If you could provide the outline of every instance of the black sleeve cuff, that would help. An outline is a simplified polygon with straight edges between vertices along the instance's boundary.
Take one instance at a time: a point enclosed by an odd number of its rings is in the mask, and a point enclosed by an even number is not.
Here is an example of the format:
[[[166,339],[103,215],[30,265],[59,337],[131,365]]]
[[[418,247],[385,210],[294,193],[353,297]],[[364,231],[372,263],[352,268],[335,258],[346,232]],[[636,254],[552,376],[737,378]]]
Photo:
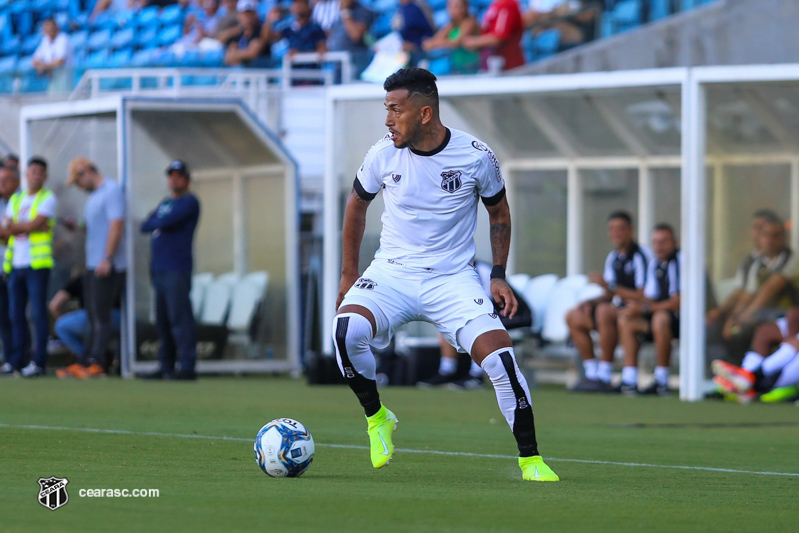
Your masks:
[[[356,177],[353,184],[353,187],[359,197],[365,201],[371,201],[375,198],[377,193],[370,193],[365,190],[361,184],[358,178]]]
[[[505,196],[506,192],[504,185],[500,192],[493,196],[489,197],[480,197],[485,206],[490,207],[497,205]]]

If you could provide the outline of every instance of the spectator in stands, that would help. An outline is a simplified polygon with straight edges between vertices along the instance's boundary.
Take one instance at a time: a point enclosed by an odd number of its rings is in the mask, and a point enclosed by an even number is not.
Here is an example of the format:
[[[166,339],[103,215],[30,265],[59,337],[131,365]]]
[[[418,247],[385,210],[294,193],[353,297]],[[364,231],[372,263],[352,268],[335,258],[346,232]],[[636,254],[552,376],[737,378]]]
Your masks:
[[[66,34],[60,32],[59,28],[54,19],[50,18],[44,21],[43,28],[44,37],[34,53],[32,63],[39,76],[47,76],[50,80],[50,90],[61,92],[71,90],[71,82],[68,70],[72,61],[72,50],[69,38]]]
[[[427,5],[413,0],[400,0],[399,6],[391,24],[393,30],[399,32],[402,38],[404,50],[410,54],[409,66],[415,66],[421,57],[422,45],[423,40],[432,36],[435,31],[432,16]]]
[[[85,358],[86,348],[85,340],[89,333],[90,324],[84,301],[84,274],[79,273],[70,279],[68,283],[54,295],[49,304],[50,313],[55,321],[54,328],[55,334],[76,357],[76,363],[56,371],[57,378],[72,378],[87,379],[97,375],[88,371],[89,366]],[[121,328],[121,320],[120,301],[117,297],[111,312],[111,325],[113,334],[118,335]],[[69,309],[72,302],[77,303],[77,308]]]
[[[276,30],[275,26],[279,20],[279,12],[275,8],[270,12],[268,23],[264,28],[263,33],[264,40],[269,44],[282,38],[287,40],[289,44],[289,49],[287,53],[289,57],[297,53],[312,52],[325,53],[327,49],[326,44],[327,36],[320,26],[311,20],[311,10],[308,0],[293,0],[291,7],[291,13],[294,19],[292,23],[281,30]]]
[[[237,10],[237,0],[222,0],[222,4],[217,12],[219,19],[214,37],[224,44],[235,34],[234,29],[239,28],[239,18]]]
[[[0,372],[5,373],[9,371],[13,371],[9,362],[12,351],[13,341],[12,327],[10,317],[10,305],[7,281],[5,276],[0,276],[0,342],[2,342],[3,358],[5,362],[0,369]],[[19,170],[15,167],[5,165],[0,168],[0,206],[4,214],[10,197],[18,191],[20,183]],[[5,252],[5,240],[0,240],[0,251],[4,256]]]
[[[86,271],[83,284],[85,307],[89,322],[85,353],[81,354],[85,368],[78,371],[82,375],[97,377],[104,375],[105,359],[108,344],[112,336],[112,308],[124,289],[127,266],[127,260],[124,250],[125,201],[122,189],[116,181],[102,174],[94,163],[84,157],[77,157],[69,164],[69,176],[65,185],[75,185],[89,193],[84,209]]]
[[[95,22],[101,15],[110,16],[118,16],[118,15],[133,11],[138,8],[137,2],[134,0],[97,0],[97,1],[89,17],[89,22]]]
[[[619,335],[624,351],[624,365],[621,384],[614,390],[626,394],[638,394],[638,355],[640,347],[639,334],[649,340],[653,340],[655,344],[657,361],[654,374],[654,381],[644,389],[640,390],[640,394],[657,394],[663,396],[670,394],[668,385],[670,360],[672,349],[672,340],[679,337],[679,325],[681,254],[678,248],[673,228],[667,224],[657,224],[652,232],[651,241],[654,258],[648,263],[648,272],[642,300],[629,302],[619,313]]]
[[[329,36],[332,29],[341,19],[342,10],[351,8],[345,6],[340,0],[317,0],[313,5],[312,13],[311,17],[313,22],[319,25]],[[346,2],[347,6],[353,2]]]
[[[481,68],[492,71],[494,67],[489,68],[489,59],[494,57],[501,58],[501,70],[509,70],[523,65],[525,61],[520,44],[523,32],[522,15],[516,0],[495,0],[489,6],[483,18],[481,36],[464,36],[462,42],[463,47],[469,50],[481,52]]]
[[[447,10],[451,20],[438,30],[436,34],[423,42],[423,49],[428,52],[438,49],[451,50],[450,57],[451,73],[456,74],[467,74],[476,73],[479,67],[479,54],[473,51],[467,50],[462,46],[463,38],[467,36],[477,36],[480,32],[478,21],[469,11],[469,5],[468,0],[447,0]]]
[[[531,0],[528,10],[523,16],[525,28],[530,28],[536,35],[544,30],[553,29],[558,30],[560,37],[560,49],[567,49],[594,39],[596,20],[600,12],[599,6],[595,0],[584,0],[580,2],[574,2],[570,0]]]
[[[147,379],[196,380],[196,327],[190,297],[191,281],[193,266],[193,240],[200,213],[199,200],[189,191],[190,171],[184,162],[175,159],[166,170],[171,195],[164,199],[141,225],[141,232],[152,234],[151,278],[155,289],[156,325],[160,342],[158,354],[159,368],[156,372],[141,377]],[[176,355],[179,359],[179,370],[175,372]]]
[[[328,32],[327,49],[333,51],[349,51],[353,67],[353,74],[356,79],[371,61],[371,53],[366,43],[365,38],[373,21],[373,13],[356,0],[339,0],[340,14],[330,27]],[[316,14],[316,7],[322,2],[318,2],[314,9]],[[335,0],[327,0],[331,2]]]
[[[197,13],[191,13],[187,14],[184,20],[183,36],[176,44],[176,54],[181,55],[186,51],[196,48],[201,45],[202,41],[208,39],[210,43],[203,43],[203,45],[210,44],[215,48],[219,47],[218,43],[214,38],[217,32],[218,25],[221,17],[219,15],[219,4],[218,0],[203,0],[203,10]]]
[[[9,167],[15,168],[15,169],[19,170],[19,158],[16,154],[10,153],[5,156],[3,161],[3,165]]]
[[[28,163],[26,175],[28,185],[27,190],[14,193],[9,200],[5,212],[3,236],[8,238],[3,269],[8,278],[11,313],[13,349],[8,362],[10,366],[3,374],[19,371],[23,377],[44,376],[47,362],[47,344],[49,332],[49,318],[47,314],[47,288],[50,274],[54,264],[52,252],[53,234],[57,203],[54,193],[43,187],[48,177],[46,160],[35,156]],[[34,358],[27,366],[23,366],[28,351],[29,329],[26,312],[29,302],[35,335],[34,342]]]
[[[226,65],[235,66],[265,66],[270,55],[270,44],[262,35],[262,26],[257,13],[257,3],[253,0],[239,0],[237,6],[239,21],[239,26],[233,31],[233,35],[227,39],[226,50],[224,61]]]
[[[626,211],[616,211],[609,216],[607,225],[609,238],[615,249],[607,255],[603,274],[593,273],[589,275],[589,280],[603,288],[605,292],[602,297],[582,304],[568,312],[566,318],[573,342],[583,360],[584,378],[572,390],[579,392],[611,392],[613,358],[618,339],[618,326],[619,310],[630,302],[642,300],[647,277],[647,266],[650,260],[650,252],[636,243],[633,237],[632,217]],[[599,333],[602,356],[598,362],[594,354],[593,340],[590,333],[593,329]]]

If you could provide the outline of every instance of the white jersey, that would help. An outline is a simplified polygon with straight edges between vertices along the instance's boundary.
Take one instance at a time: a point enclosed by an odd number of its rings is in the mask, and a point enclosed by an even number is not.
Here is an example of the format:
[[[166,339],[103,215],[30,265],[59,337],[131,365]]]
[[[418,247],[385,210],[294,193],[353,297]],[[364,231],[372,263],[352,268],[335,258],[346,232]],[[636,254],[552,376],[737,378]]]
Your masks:
[[[430,152],[422,152],[408,148],[397,149],[388,134],[371,148],[357,174],[354,186],[361,198],[371,200],[382,188],[385,208],[382,218],[383,225],[379,248],[374,258],[397,263],[404,266],[442,273],[455,273],[467,267],[475,254],[474,235],[477,222],[478,195],[487,206],[496,205],[504,196],[504,183],[496,157],[489,147],[471,135],[455,129],[448,129],[446,139],[439,148]]]

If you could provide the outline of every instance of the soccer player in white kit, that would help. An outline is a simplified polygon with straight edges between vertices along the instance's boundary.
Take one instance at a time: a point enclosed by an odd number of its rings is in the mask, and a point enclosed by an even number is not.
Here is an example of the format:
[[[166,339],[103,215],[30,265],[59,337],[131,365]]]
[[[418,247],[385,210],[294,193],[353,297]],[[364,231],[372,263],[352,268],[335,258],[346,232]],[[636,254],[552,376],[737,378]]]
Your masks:
[[[398,71],[384,81],[387,135],[370,149],[357,175],[345,209],[342,236],[342,271],[333,336],[339,367],[366,412],[373,467],[380,468],[388,464],[394,452],[392,433],[397,427],[397,417],[381,403],[375,380],[375,360],[369,346],[386,347],[395,329],[409,321],[422,320],[435,324],[448,343],[472,356],[492,381],[500,408],[512,430],[519,449],[519,462],[525,481],[559,481],[558,476],[544,462],[538,450],[529,388],[515,361],[511,340],[486,294],[471,261],[473,257],[478,200],[482,200],[489,213],[493,264],[491,292],[503,316],[513,316],[518,304],[503,276],[510,243],[510,213],[498,161],[489,147],[469,134],[444,127],[440,120],[436,77],[425,69],[411,68]],[[359,277],[358,260],[368,204],[382,189],[385,206],[380,246],[371,265]]]

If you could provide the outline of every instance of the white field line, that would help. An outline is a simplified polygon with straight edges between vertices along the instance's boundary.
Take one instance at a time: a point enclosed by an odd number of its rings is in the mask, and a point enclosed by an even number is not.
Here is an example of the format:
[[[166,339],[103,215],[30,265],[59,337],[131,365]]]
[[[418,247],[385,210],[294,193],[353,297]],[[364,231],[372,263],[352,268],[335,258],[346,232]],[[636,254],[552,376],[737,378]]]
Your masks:
[[[86,428],[32,425],[0,423],[0,428],[57,431],[68,431],[105,434],[178,438],[208,440],[243,442],[251,443],[254,439],[237,437],[190,434],[180,434],[153,432],[146,432],[112,429]],[[633,467],[640,468],[657,468],[702,471],[741,474],[794,477],[799,477],[799,473],[762,471],[754,471],[735,469],[699,466],[650,464],[646,463],[624,462],[563,458],[559,458],[547,456],[547,461]],[[498,459],[516,459],[516,456],[495,454],[490,454],[397,448],[397,452],[406,453]],[[315,446],[344,449],[369,450],[368,446],[322,443],[316,442]]]

